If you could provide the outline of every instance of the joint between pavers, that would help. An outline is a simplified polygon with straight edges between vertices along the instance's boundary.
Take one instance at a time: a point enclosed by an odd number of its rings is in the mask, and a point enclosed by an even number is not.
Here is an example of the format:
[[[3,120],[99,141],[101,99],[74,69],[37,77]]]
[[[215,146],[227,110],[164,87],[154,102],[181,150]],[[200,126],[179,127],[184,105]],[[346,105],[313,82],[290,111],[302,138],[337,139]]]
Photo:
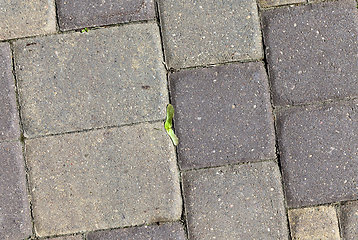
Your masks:
[[[56,0],[52,0],[53,4],[55,8],[56,24],[56,31],[57,33],[61,33],[62,31],[60,29],[59,25],[59,21],[58,8]]]
[[[281,5],[265,7],[261,7],[259,3],[259,6],[260,12],[263,11],[267,11],[279,8],[292,7],[302,6],[311,4],[313,4],[307,1],[306,2],[296,3],[281,4]]]
[[[338,222],[338,226],[340,239],[343,239],[343,235],[342,226],[343,228],[341,221],[341,202],[339,202],[333,205],[335,207],[337,222]]]
[[[164,46],[163,33],[161,25],[160,14],[160,12],[158,0],[156,0],[154,1],[155,7],[156,21],[159,28],[159,34],[161,43],[162,55],[163,60],[163,64],[168,74],[169,69],[167,64],[166,61],[165,47]],[[168,91],[169,93],[169,88]]]

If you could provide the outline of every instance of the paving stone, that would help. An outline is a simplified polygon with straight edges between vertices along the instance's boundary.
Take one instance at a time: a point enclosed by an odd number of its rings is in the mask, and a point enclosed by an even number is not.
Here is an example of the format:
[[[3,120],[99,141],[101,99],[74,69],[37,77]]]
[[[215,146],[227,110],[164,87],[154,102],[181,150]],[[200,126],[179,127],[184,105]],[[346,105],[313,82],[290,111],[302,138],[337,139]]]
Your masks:
[[[293,108],[278,114],[278,135],[280,154],[280,158],[283,171],[287,204],[291,207],[296,207],[313,205],[355,199],[358,199],[358,187],[356,183],[358,179],[356,172],[358,168],[358,142],[355,140],[358,133],[358,101],[349,103],[329,104],[315,107],[305,108]]]
[[[89,233],[87,236],[87,240],[97,240],[109,239],[132,240],[162,240],[160,239],[167,240],[186,240],[185,233],[183,227],[180,223],[170,223],[168,224],[147,226],[139,227],[135,227],[122,229],[103,231]]]
[[[169,66],[176,69],[186,67],[211,64],[232,61],[252,59],[261,59],[263,56],[261,35],[257,5],[255,0],[238,1],[236,0],[218,1],[214,0],[199,0],[193,1],[179,0],[163,0],[158,2],[159,4],[164,46],[166,55],[166,60]]]
[[[8,43],[0,43],[0,103],[0,141],[5,140],[15,139],[20,137],[19,121],[18,112],[16,104],[15,87],[15,81],[12,72],[12,63],[11,52],[10,47]]]
[[[158,26],[153,23],[146,24],[134,24],[117,27],[90,31],[86,33],[76,33],[24,40],[15,42],[15,49],[16,65],[25,134],[30,137],[34,136],[87,129],[163,119],[165,115],[165,107],[168,102],[166,72],[162,62],[162,54]]]
[[[30,212],[29,201],[26,186],[26,175],[24,167],[24,161],[22,155],[22,148],[20,142],[11,142],[9,143],[0,143],[0,239],[5,240],[23,239],[31,235],[32,231],[31,217]]]
[[[163,127],[163,122],[153,124],[141,124],[118,128],[37,138],[26,141],[26,152],[32,185],[33,203],[33,211],[36,230],[39,236],[57,235],[96,230],[138,225],[164,221],[174,221],[180,219],[181,213],[181,196],[174,148]]]
[[[176,110],[175,121],[175,128],[180,141],[178,149],[180,168],[187,169],[221,165],[225,164],[275,158],[275,142],[273,120],[271,109],[268,83],[266,73],[262,63],[231,64],[209,68],[184,70],[170,75],[170,87],[172,102]]]
[[[284,5],[299,3],[306,3],[306,0],[259,0],[259,2],[260,6],[265,8],[270,7]]]
[[[274,105],[289,105],[300,104],[324,100],[357,96],[358,88],[356,81],[358,77],[358,14],[355,0],[342,0],[295,7],[285,7],[263,12],[263,27],[270,78],[272,84]]]
[[[356,202],[350,202],[345,204],[341,206],[341,213],[340,220],[343,238],[345,240],[353,240],[358,239],[358,201],[354,201]]]
[[[321,206],[317,207],[298,209],[292,209],[288,211],[292,239],[296,240],[310,240],[315,239],[340,240],[340,236],[339,231],[338,222],[335,208],[331,206]]]
[[[84,239],[82,235],[78,235],[74,236],[68,236],[53,238],[49,238],[49,240],[82,240]]]
[[[144,20],[155,19],[154,0],[109,0],[99,1],[95,0],[83,1],[56,0],[59,19],[59,25],[61,30],[65,30],[76,29],[86,27],[90,27],[128,22],[140,20]]]
[[[276,163],[270,162],[251,163],[238,166],[232,166],[206,169],[184,172],[183,177],[184,195],[188,225],[189,239],[288,239],[287,223],[280,177],[280,173]]]
[[[33,0],[29,1],[17,0],[13,0],[9,1],[5,0],[1,0],[0,3],[1,14],[0,15],[0,40],[17,38],[36,35],[43,34],[52,33],[56,32],[56,19],[55,6],[53,1],[43,0]]]

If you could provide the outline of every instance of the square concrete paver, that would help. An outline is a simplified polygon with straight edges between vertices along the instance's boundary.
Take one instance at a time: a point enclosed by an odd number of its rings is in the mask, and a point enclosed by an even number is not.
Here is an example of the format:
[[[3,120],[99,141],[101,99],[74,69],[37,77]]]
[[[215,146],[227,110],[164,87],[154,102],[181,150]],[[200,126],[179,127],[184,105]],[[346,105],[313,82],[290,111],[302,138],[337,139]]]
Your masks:
[[[263,28],[270,79],[272,83],[274,105],[293,105],[339,98],[358,96],[358,86],[357,82],[358,76],[358,13],[356,0],[341,0],[303,6],[285,7],[263,12]]]
[[[127,228],[123,229],[111,230],[94,232],[87,234],[87,240],[102,240],[106,239],[111,240],[109,239],[132,240],[186,240],[185,233],[182,224],[178,223],[166,223],[168,224],[157,225],[138,227]]]
[[[358,131],[358,101],[347,103],[328,104],[321,106],[306,108],[290,108],[292,109],[278,113],[278,133],[279,147],[287,202],[290,207],[296,207],[320,204],[354,199],[358,199],[358,177],[357,173],[358,165],[358,143],[357,139]]]
[[[25,133],[28,137],[109,126],[115,126],[131,123],[163,119],[165,115],[165,107],[168,102],[166,72],[162,62],[162,53],[158,26],[154,23],[134,24],[111,28],[90,31],[86,33],[72,33],[18,41],[15,44],[16,69],[19,86],[20,101],[22,105],[22,118]]]
[[[39,236],[46,236],[129,226],[165,221],[172,221],[180,219],[182,208],[182,202],[179,183],[179,177],[174,148],[163,127],[163,122],[153,124],[142,124],[124,127],[55,136],[33,139],[26,141],[26,155],[30,171],[33,199],[33,211],[35,222],[35,228]]]
[[[164,47],[169,67],[176,69],[186,67],[211,64],[232,61],[252,59],[260,59],[263,57],[261,35],[257,5],[255,0],[228,0],[224,1],[210,0],[197,0],[193,1],[181,0],[161,0],[159,5]]]
[[[8,43],[0,43],[0,106],[0,141],[6,140],[15,139],[20,137],[19,118],[19,115],[16,104],[15,87],[15,82],[12,71],[12,60],[10,47]]]
[[[259,0],[259,2],[260,6],[265,8],[270,7],[278,6],[283,5],[293,4],[300,3],[306,3],[306,0]]]
[[[26,176],[22,151],[22,145],[18,142],[12,142],[8,143],[0,143],[0,239],[5,240],[23,239],[29,237],[32,233],[32,228],[29,201],[26,185]]]
[[[175,128],[180,141],[178,149],[180,168],[187,169],[221,165],[225,164],[275,158],[275,143],[273,119],[270,102],[268,82],[263,63],[255,63],[231,64],[209,68],[184,70],[170,75],[170,87],[172,102],[175,108]]]
[[[336,240],[340,240],[338,221],[335,208],[332,206],[321,206],[317,207],[298,209],[293,209],[288,211],[291,233],[293,240],[308,240],[319,239]]]
[[[279,170],[276,162],[264,162],[217,168],[206,169],[184,172],[183,177],[185,206],[188,224],[189,238],[194,240],[201,239],[205,240],[212,239],[288,239],[287,223]]]
[[[36,35],[43,34],[52,33],[56,32],[56,17],[55,6],[54,1],[44,0],[33,0],[29,1],[19,0],[0,0],[0,40],[17,38]]]
[[[341,226],[343,239],[346,240],[354,240],[358,239],[358,201],[353,201],[355,202],[350,202],[346,203],[341,206],[340,219]]]
[[[142,20],[155,19],[155,15],[154,0],[112,0],[100,1],[96,0],[82,1],[60,0],[56,0],[57,6],[57,11],[59,18],[59,25],[61,30],[66,30],[105,25]]]

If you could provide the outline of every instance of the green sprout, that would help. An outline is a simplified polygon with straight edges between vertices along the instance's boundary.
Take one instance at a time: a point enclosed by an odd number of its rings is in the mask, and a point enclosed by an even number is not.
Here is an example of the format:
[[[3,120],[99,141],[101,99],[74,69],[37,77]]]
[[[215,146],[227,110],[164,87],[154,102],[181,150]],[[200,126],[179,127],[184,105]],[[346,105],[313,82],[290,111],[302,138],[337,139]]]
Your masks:
[[[86,26],[85,28],[81,30],[81,33],[88,32],[88,28]]]
[[[173,124],[172,123],[174,115],[174,107],[170,104],[168,104],[167,107],[167,115],[166,119],[165,124],[164,126],[174,145],[177,146],[179,144],[179,140],[175,134],[173,129],[172,128]]]

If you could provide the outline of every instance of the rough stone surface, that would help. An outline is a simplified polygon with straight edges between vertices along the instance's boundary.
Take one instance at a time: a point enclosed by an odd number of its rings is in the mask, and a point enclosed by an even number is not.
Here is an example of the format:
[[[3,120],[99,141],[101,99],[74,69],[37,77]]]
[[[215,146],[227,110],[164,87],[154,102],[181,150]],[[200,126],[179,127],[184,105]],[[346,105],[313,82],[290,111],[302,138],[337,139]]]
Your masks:
[[[17,38],[36,35],[56,32],[56,19],[55,6],[53,1],[45,0],[33,0],[29,1],[17,0],[1,0],[0,3],[0,40]]]
[[[183,227],[180,223],[169,223],[169,224],[146,226],[140,227],[136,227],[114,230],[102,231],[89,233],[87,236],[87,240],[98,240],[109,239],[132,240],[186,240],[185,233]]]
[[[358,143],[357,139],[358,131],[358,101],[348,103],[330,104],[315,107],[305,108],[293,108],[278,114],[278,135],[281,165],[283,170],[283,176],[286,189],[286,196],[287,204],[291,207],[296,207],[320,204],[354,199],[358,199],[358,177],[357,173],[358,165]]]
[[[0,43],[0,106],[0,141],[6,140],[15,139],[20,137],[19,120],[18,112],[16,104],[15,87],[15,81],[12,72],[12,65],[11,52],[10,47],[8,43]]]
[[[31,175],[33,202],[33,211],[35,222],[35,228],[39,236],[46,236],[58,234],[69,234],[78,232],[146,224],[162,221],[174,221],[180,219],[182,203],[174,148],[169,138],[166,134],[162,122],[153,124],[140,124],[133,126],[39,138],[26,141],[26,155]]]
[[[296,240],[328,239],[326,240],[340,240],[338,221],[335,208],[331,206],[319,206],[321,207],[316,207],[300,209],[292,209],[288,211],[292,239]]]
[[[162,62],[162,56],[159,32],[157,25],[153,23],[146,24],[134,24],[117,27],[90,31],[86,33],[77,33],[22,40],[15,43],[15,49],[16,67],[25,134],[30,137],[38,135],[42,135],[108,126],[116,126],[130,123],[163,119],[165,115],[165,106],[168,101],[167,90],[166,72]]]
[[[341,0],[302,6],[280,8],[263,12],[263,28],[270,78],[272,84],[274,105],[292,105],[338,98],[358,96],[358,85],[356,84],[358,76],[358,16],[355,0]]]
[[[90,27],[128,22],[139,20],[144,20],[155,19],[154,0],[106,0],[100,1],[96,0],[82,1],[56,0],[59,19],[59,25],[61,30],[65,30],[76,29],[86,27]]]
[[[74,236],[68,236],[53,238],[49,238],[49,240],[82,240],[84,239],[82,235],[78,235]]]
[[[341,213],[340,220],[343,238],[345,240],[353,240],[358,239],[358,201],[354,201],[356,202],[350,202],[345,204],[341,206]]]
[[[8,143],[0,143],[0,239],[5,240],[23,239],[31,235],[32,231],[32,227],[28,195],[26,188],[26,175],[24,167],[24,162],[22,154],[22,148],[20,142],[12,142]]]
[[[265,70],[262,63],[231,64],[209,68],[184,70],[170,75],[170,87],[172,102],[176,110],[175,121],[175,128],[180,141],[178,148],[180,166],[184,169],[223,165],[229,163],[252,161],[275,158],[275,142],[273,122],[273,117],[271,111],[268,82]]]
[[[161,21],[163,33],[163,40],[166,56],[166,60],[169,66],[176,69],[185,67],[218,63],[232,61],[251,59],[260,59],[263,57],[261,35],[257,5],[255,0],[228,0],[224,1],[210,0],[199,0],[193,1],[179,0],[161,0],[159,4]]]
[[[265,8],[270,7],[284,5],[299,3],[306,3],[306,0],[259,0],[260,6]]]
[[[287,223],[280,177],[280,173],[276,162],[269,162],[264,162],[217,168],[205,169],[194,171],[185,172],[183,175],[184,195],[188,225],[189,239],[201,239],[205,240],[210,239],[288,239]]]

